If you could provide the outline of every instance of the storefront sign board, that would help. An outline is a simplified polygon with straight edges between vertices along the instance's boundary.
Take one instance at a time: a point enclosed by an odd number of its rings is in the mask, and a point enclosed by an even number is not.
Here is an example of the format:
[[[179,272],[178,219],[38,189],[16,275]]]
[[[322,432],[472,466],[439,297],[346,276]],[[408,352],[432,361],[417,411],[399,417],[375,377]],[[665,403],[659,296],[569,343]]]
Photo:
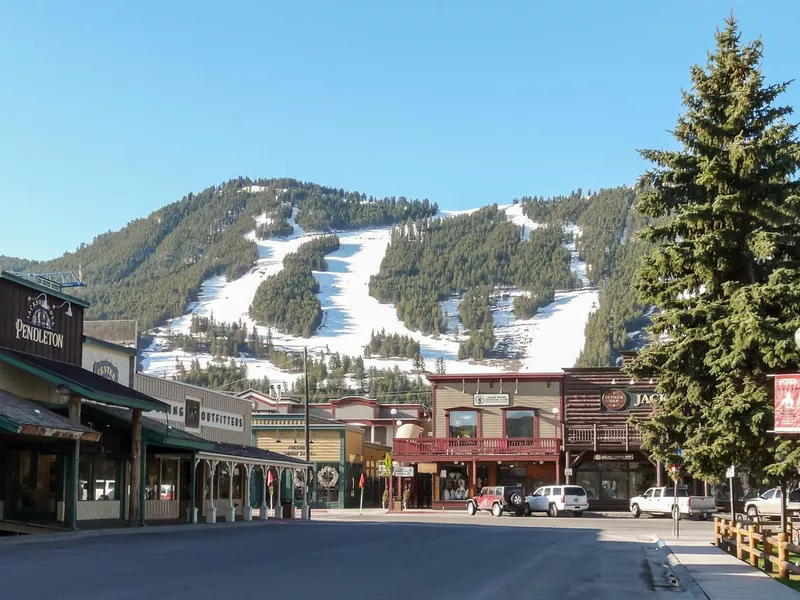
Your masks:
[[[479,393],[473,395],[473,402],[474,406],[510,406],[510,394],[485,394]]]
[[[635,455],[633,454],[594,454],[594,461],[634,461]]]
[[[420,474],[435,474],[437,471],[437,467],[436,463],[418,463],[417,467]]]
[[[651,390],[630,390],[625,388],[613,387],[613,388],[600,388],[600,408],[601,412],[624,412],[632,408],[644,407],[651,406],[654,401],[662,401],[664,396]]]
[[[0,283],[0,304],[3,308],[3,316],[0,322],[0,346],[38,356],[72,364],[80,365],[83,336],[83,307],[77,304],[13,281],[2,279]]]

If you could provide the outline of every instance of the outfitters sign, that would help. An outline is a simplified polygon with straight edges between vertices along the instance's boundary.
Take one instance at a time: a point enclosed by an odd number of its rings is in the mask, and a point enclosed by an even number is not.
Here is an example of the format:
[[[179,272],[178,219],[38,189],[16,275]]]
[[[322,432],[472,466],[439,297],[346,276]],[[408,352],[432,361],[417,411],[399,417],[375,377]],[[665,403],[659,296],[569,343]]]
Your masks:
[[[600,393],[600,408],[601,412],[622,412],[627,411],[631,408],[648,407],[655,401],[659,401],[663,398],[662,394],[647,390],[648,391],[638,390],[634,391],[623,388],[618,388],[601,388]]]

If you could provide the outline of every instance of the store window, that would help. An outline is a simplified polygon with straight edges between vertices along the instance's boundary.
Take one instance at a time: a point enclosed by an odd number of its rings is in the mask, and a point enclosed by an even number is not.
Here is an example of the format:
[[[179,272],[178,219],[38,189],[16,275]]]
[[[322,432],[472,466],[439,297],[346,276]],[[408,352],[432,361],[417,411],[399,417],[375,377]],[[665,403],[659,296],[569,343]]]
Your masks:
[[[459,410],[449,412],[449,438],[478,438],[478,411]]]
[[[162,466],[161,469],[161,478],[159,492],[159,500],[177,500],[178,466],[178,461],[171,459],[161,459]]]
[[[440,473],[440,501],[451,501],[466,500],[469,494],[468,485],[468,475],[466,466],[462,465],[455,465],[444,468]]]
[[[498,484],[507,486],[514,485],[524,486],[526,480],[527,470],[525,466],[500,466],[498,469]]]
[[[531,438],[535,437],[535,422],[536,414],[535,410],[507,410],[505,413],[505,429],[507,438]]]
[[[231,475],[227,464],[220,464],[218,467],[218,475],[217,480],[218,490],[218,494],[217,498],[222,499],[230,499],[230,490],[229,488]]]
[[[104,454],[96,456],[87,456],[80,459],[79,464],[79,479],[80,483],[79,500],[87,501],[116,500],[116,462],[108,459]]]
[[[145,494],[146,500],[157,500],[159,496],[160,459],[150,458],[146,462],[146,467]]]

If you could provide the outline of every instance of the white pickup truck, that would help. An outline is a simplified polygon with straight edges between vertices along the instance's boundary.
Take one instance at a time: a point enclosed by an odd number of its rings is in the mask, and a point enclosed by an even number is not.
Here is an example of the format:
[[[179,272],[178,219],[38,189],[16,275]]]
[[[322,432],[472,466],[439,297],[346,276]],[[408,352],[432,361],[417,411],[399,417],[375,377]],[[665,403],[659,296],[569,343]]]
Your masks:
[[[749,519],[755,519],[760,516],[771,517],[780,517],[781,511],[781,492],[780,488],[773,488],[763,493],[758,497],[749,499],[745,503],[744,509]],[[787,514],[794,514],[800,511],[800,490],[795,490],[790,492],[787,498]]]
[[[637,518],[644,513],[650,514],[669,515],[674,514],[675,490],[671,487],[654,487],[647,490],[643,495],[632,498],[630,502],[630,510],[633,516]],[[709,515],[716,512],[716,503],[713,497],[707,496],[690,496],[685,488],[677,488],[677,502],[681,517],[691,517],[697,515],[701,520],[705,520]]]

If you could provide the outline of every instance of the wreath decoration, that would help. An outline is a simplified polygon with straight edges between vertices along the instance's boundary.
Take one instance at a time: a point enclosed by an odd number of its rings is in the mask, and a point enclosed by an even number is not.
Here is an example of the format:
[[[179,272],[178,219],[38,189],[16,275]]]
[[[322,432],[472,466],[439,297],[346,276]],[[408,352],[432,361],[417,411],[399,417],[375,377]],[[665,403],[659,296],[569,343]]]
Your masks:
[[[319,471],[317,476],[318,482],[323,488],[328,489],[335,487],[339,479],[339,473],[334,467],[326,466]]]
[[[305,476],[305,472],[302,470],[296,470],[294,473],[294,485],[297,490],[303,488]]]

